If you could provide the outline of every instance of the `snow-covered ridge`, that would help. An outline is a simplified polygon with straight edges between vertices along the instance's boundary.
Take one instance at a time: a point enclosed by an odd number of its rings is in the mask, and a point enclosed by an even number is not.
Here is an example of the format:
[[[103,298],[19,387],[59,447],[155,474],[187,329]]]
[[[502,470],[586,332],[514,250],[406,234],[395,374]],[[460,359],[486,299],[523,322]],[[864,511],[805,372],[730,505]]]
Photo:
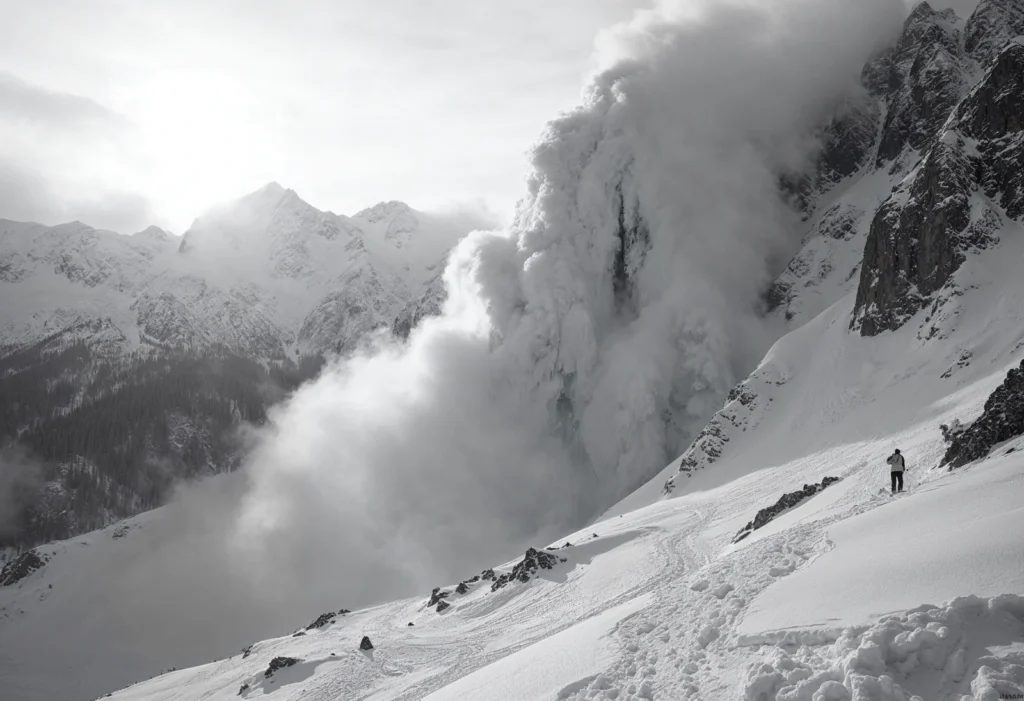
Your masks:
[[[251,358],[327,354],[352,348],[362,333],[392,324],[403,307],[419,298],[444,255],[466,231],[397,202],[382,203],[351,218],[317,210],[292,191],[272,183],[249,195],[201,216],[179,239],[153,226],[130,237],[94,229],[78,222],[53,227],[0,220],[0,292],[5,300],[0,315],[0,347],[24,347],[63,329],[97,319],[108,320],[125,337],[125,352],[147,347],[208,348],[216,344]]]

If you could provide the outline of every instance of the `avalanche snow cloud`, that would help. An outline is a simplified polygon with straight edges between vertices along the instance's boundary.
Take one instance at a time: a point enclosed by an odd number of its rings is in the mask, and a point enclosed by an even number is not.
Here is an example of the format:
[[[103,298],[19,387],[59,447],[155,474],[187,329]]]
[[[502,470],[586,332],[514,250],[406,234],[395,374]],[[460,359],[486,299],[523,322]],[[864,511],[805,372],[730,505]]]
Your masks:
[[[297,591],[358,605],[382,597],[396,580],[422,588],[463,575],[592,517],[674,458],[779,334],[758,316],[758,299],[799,240],[798,218],[780,199],[779,175],[808,169],[819,151],[815,131],[859,89],[859,70],[872,51],[891,39],[905,11],[899,0],[790,0],[772,3],[678,4],[642,15],[611,38],[619,57],[593,79],[581,107],[552,122],[533,153],[528,191],[508,232],[476,232],[459,245],[444,275],[449,295],[444,317],[424,323],[403,347],[381,342],[373,351],[334,365],[279,409],[249,464],[249,487],[234,535],[235,552],[260,579],[262,591]]]

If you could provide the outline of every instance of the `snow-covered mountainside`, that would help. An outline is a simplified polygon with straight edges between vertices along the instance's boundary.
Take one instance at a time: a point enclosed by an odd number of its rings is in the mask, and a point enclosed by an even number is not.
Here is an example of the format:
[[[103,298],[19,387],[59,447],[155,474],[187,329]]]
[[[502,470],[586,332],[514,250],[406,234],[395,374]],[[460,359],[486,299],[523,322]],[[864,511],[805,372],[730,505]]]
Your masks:
[[[10,565],[0,583],[0,685],[18,701],[98,695],[169,668],[200,664],[136,683],[111,696],[124,701],[214,699],[519,700],[983,701],[1024,696],[1024,405],[1020,373],[1024,356],[1024,216],[1020,206],[1024,129],[1024,2],[983,0],[968,20],[923,4],[912,12],[895,43],[864,66],[862,86],[818,132],[823,146],[810,167],[767,172],[804,219],[804,241],[776,280],[726,279],[764,293],[767,317],[783,331],[744,380],[728,391],[745,359],[724,329],[733,319],[680,319],[659,294],[666,270],[652,253],[675,235],[676,211],[715,197],[711,188],[674,202],[662,179],[688,164],[657,162],[662,153],[630,153],[619,84],[598,85],[586,109],[557,120],[535,157],[538,169],[514,228],[519,240],[487,239],[509,261],[530,261],[506,308],[490,309],[506,336],[492,338],[496,351],[529,358],[538,393],[550,393],[569,436],[579,436],[612,493],[635,477],[628,468],[663,454],[699,420],[707,425],[659,474],[589,524],[513,561],[461,575],[412,597],[353,611],[345,600],[292,620],[270,607],[256,615],[229,596],[189,598],[178,584],[148,599],[138,555],[171,538],[183,522],[198,530],[222,516],[199,509],[184,521],[172,505],[100,531],[42,547]],[[188,637],[188,619],[216,613],[247,633],[277,625],[279,637],[233,641]],[[396,333],[439,308],[445,292],[434,279],[424,297],[404,307]],[[906,493],[891,495],[886,458],[897,447],[907,457]],[[603,385],[616,353],[630,354],[637,381]],[[705,299],[708,315],[743,309],[715,297]],[[190,552],[180,560],[199,573],[212,564]],[[638,327],[657,338],[643,345],[625,333]],[[693,237],[684,252],[699,258],[707,241]],[[738,157],[721,142],[712,142],[715,157]],[[611,408],[610,415],[586,416],[587,404]],[[674,279],[686,293],[709,290]],[[495,286],[511,279],[495,264]],[[635,405],[652,419],[637,427]],[[680,334],[707,342],[675,345]],[[638,96],[661,104],[662,90]],[[708,272],[687,266],[681,272],[697,278]],[[83,615],[97,605],[111,616]]]
[[[391,324],[404,305],[418,298],[445,254],[466,231],[453,230],[433,215],[417,212],[400,202],[381,203],[350,218],[317,210],[276,183],[199,218],[180,239],[153,227],[130,237],[74,223],[55,227],[0,221],[0,268],[5,303],[0,314],[0,345],[18,350],[79,324],[106,320],[121,334],[122,353],[152,346],[199,350],[220,346],[253,359],[291,358],[350,350],[363,332]]]
[[[17,439],[18,464],[35,464],[22,481],[14,534],[4,532],[0,544],[28,545],[89,530],[162,503],[174,480],[229,470],[238,464],[242,446],[235,431],[241,421],[261,423],[269,406],[315,373],[327,357],[352,351],[369,332],[395,326],[407,308],[436,293],[430,285],[449,250],[466,231],[444,217],[415,211],[401,202],[385,202],[349,218],[318,210],[273,182],[258,191],[200,217],[181,238],[154,227],[128,237],[75,222],[54,227],[0,220],[0,443]]]

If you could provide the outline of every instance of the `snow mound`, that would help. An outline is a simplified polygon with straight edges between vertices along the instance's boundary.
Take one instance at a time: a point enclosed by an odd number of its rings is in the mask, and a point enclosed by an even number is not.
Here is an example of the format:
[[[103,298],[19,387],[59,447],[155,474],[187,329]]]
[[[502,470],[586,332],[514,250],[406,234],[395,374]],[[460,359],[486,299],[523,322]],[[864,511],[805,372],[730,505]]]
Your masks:
[[[1024,596],[1005,595],[990,598],[960,597],[941,607],[928,605],[885,617],[866,629],[848,628],[834,641],[822,646],[816,637],[794,637],[788,645],[771,648],[766,660],[748,669],[744,700],[749,701],[920,701],[956,698],[960,701],[984,701],[1019,697],[1024,691]]]

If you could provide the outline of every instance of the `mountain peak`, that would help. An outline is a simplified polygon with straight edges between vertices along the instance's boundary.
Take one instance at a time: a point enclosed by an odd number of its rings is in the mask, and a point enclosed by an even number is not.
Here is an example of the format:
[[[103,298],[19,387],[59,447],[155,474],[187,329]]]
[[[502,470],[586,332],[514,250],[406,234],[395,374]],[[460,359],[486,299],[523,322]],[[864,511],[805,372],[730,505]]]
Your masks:
[[[1017,36],[1024,35],[1024,3],[1020,0],[981,0],[967,21],[965,29],[965,49],[970,56],[984,65],[991,61],[1010,40]]]
[[[134,237],[145,238],[160,241],[169,241],[172,235],[168,232],[154,225],[152,225],[132,235]]]
[[[364,220],[370,223],[375,223],[386,219],[392,220],[400,216],[415,216],[414,210],[407,204],[403,202],[395,200],[383,201],[373,206],[360,211],[352,218]]]

